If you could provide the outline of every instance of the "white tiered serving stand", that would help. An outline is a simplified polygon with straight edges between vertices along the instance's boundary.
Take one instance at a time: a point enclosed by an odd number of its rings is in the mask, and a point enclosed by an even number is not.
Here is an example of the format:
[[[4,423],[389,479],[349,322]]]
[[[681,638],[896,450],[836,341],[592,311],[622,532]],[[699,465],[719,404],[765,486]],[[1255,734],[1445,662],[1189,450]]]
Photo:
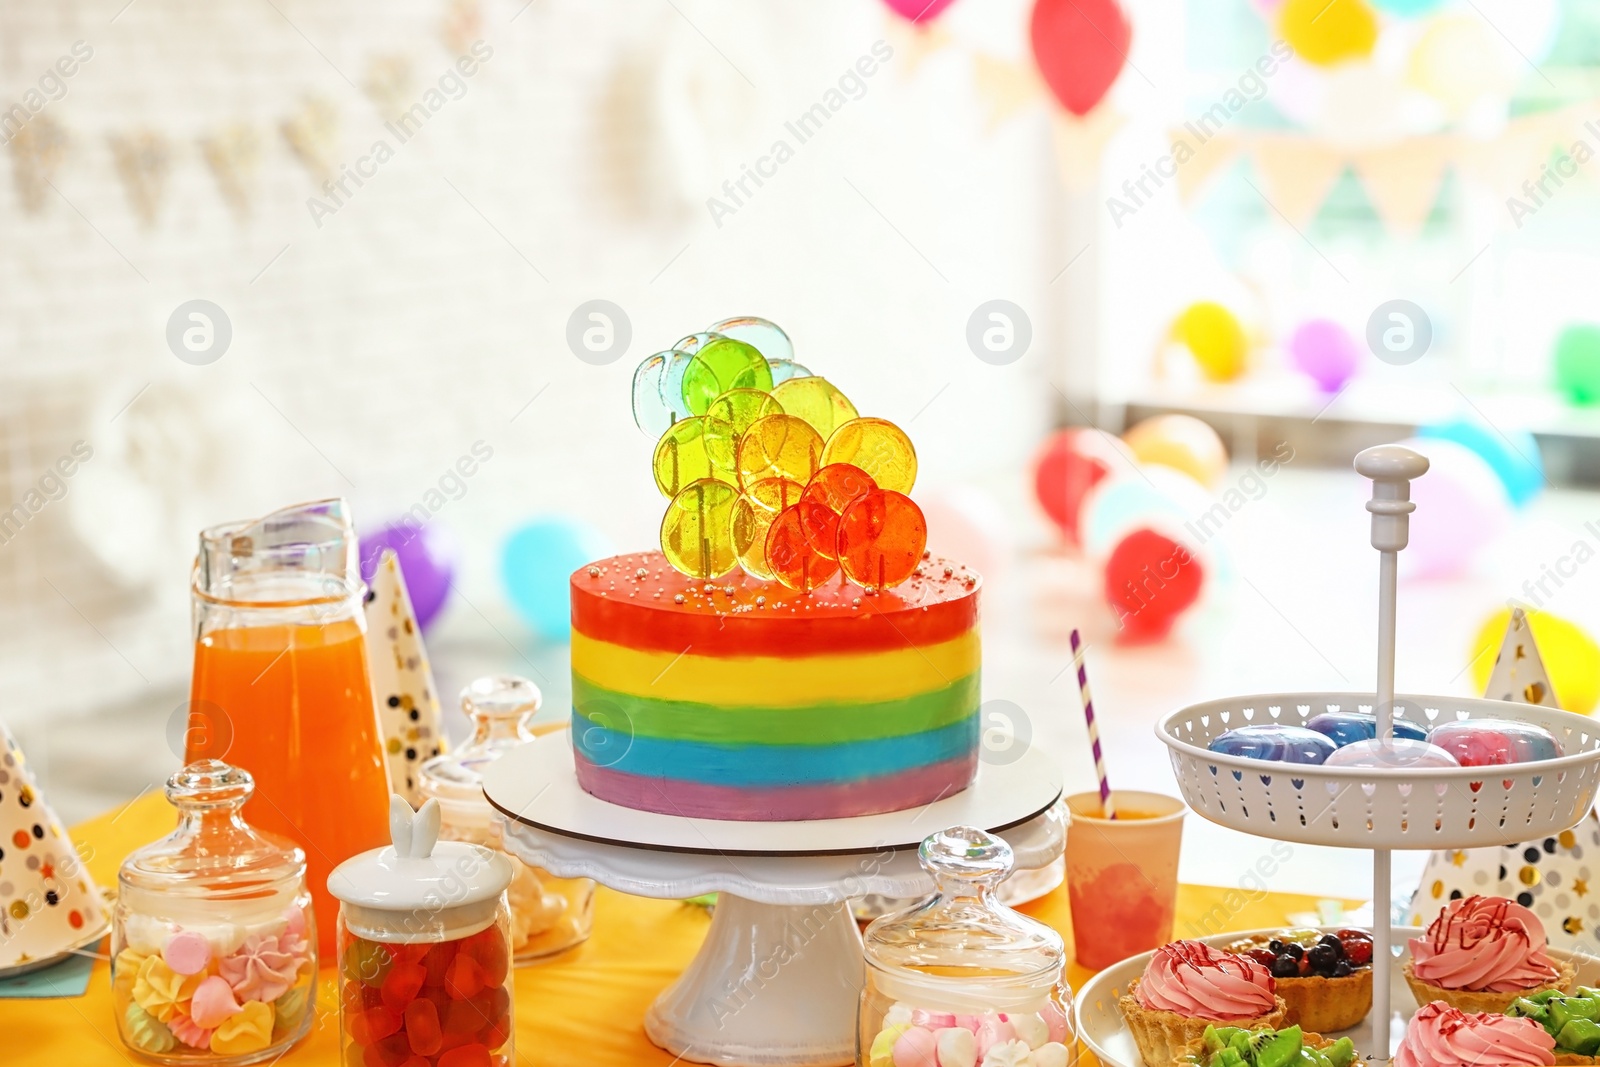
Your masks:
[[[1387,919],[1390,897],[1390,850],[1498,846],[1552,835],[1576,825],[1592,807],[1600,780],[1600,724],[1583,716],[1522,704],[1438,696],[1395,696],[1393,691],[1397,554],[1407,543],[1410,512],[1409,482],[1427,472],[1428,459],[1402,446],[1378,446],[1356,456],[1355,469],[1374,481],[1371,543],[1380,553],[1377,693],[1289,693],[1228,698],[1183,708],[1161,720],[1156,732],[1167,745],[1182,795],[1197,814],[1222,825],[1268,839],[1371,850],[1373,855],[1374,959],[1391,959],[1392,932]],[[1302,725],[1315,714],[1337,710],[1376,713],[1379,736],[1390,737],[1395,716],[1425,725],[1471,718],[1514,719],[1544,727],[1558,739],[1567,755],[1547,761],[1483,768],[1349,768],[1271,763],[1210,752],[1207,745],[1225,731],[1249,724]],[[1372,1059],[1392,1056],[1389,1012],[1374,1011]],[[1390,1005],[1391,967],[1374,966],[1374,1005]]]
[[[956,825],[971,825],[1002,834],[1016,853],[1018,868],[1046,866],[1063,853],[1065,829],[1059,776],[1051,760],[1034,748],[1006,767],[982,765],[970,788],[919,809],[856,818],[774,823],[703,820],[635,810],[598,800],[578,787],[568,736],[564,732],[537,739],[503,756],[484,774],[484,792],[503,817],[506,847],[526,862],[560,877],[586,877],[631,895],[675,900],[717,891],[720,895],[704,944],[686,970],[650,1007],[643,1023],[651,1041],[684,1060],[738,1067],[829,1067],[855,1063],[856,1015],[864,971],[862,940],[848,901],[867,893],[904,897],[925,896],[935,887],[918,862],[916,848],[928,834]]]

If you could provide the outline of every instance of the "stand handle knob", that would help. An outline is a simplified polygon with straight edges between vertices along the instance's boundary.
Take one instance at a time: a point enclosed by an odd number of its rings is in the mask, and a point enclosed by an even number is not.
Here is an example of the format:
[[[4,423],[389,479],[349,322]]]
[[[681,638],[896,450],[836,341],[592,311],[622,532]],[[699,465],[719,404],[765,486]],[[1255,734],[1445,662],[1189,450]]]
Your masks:
[[[1382,552],[1397,552],[1408,544],[1409,516],[1416,506],[1409,498],[1410,481],[1423,475],[1429,468],[1429,460],[1421,454],[1399,445],[1379,445],[1364,450],[1355,457],[1354,466],[1359,473],[1373,480],[1373,495],[1365,507],[1372,515],[1371,543],[1374,548]]]

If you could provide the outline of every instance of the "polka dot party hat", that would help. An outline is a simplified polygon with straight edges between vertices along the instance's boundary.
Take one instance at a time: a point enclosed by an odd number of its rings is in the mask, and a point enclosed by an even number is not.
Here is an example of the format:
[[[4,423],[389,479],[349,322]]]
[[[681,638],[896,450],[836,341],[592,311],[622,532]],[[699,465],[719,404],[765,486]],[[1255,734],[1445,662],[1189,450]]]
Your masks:
[[[0,723],[0,971],[45,962],[85,945],[107,930],[108,918],[100,890],[95,886],[60,821],[45,801],[38,784],[28,769],[21,750],[4,725]]]
[[[1431,854],[1410,910],[1410,922],[1426,927],[1452,899],[1476,894],[1506,897],[1530,908],[1543,923],[1549,943],[1560,950],[1595,952],[1600,946],[1600,822],[1593,811],[1577,826],[1552,837],[1493,848],[1436,851]],[[1556,703],[1550,681],[1521,609],[1513,612],[1485,697],[1552,707]]]
[[[385,549],[374,574],[366,603],[367,645],[372,688],[383,735],[392,791],[406,798],[414,806],[420,803],[417,770],[423,762],[443,751],[440,707],[418,624],[395,552]]]

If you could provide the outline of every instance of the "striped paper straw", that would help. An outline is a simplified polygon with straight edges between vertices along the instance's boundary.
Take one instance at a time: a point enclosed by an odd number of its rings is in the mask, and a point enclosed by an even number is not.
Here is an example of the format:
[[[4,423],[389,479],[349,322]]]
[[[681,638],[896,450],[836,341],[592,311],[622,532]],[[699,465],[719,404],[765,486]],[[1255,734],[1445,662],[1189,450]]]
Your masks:
[[[1078,629],[1073,629],[1070,638],[1071,646],[1076,666],[1081,698],[1097,776],[1104,815],[1108,819],[1116,819],[1112,795],[1105,766],[1084,659],[1082,655],[1080,635]]]

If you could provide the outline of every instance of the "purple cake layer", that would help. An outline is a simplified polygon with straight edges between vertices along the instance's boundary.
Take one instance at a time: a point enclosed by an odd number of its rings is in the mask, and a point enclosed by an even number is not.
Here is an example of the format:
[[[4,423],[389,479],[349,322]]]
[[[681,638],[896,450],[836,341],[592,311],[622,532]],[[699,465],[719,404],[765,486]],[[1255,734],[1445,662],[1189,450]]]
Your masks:
[[[968,756],[868,780],[841,784],[800,785],[765,788],[731,787],[682,780],[642,777],[599,766],[575,753],[578,782],[585,791],[625,807],[685,817],[742,821],[803,821],[883,813],[921,806],[966,789],[976,771],[977,753]]]

